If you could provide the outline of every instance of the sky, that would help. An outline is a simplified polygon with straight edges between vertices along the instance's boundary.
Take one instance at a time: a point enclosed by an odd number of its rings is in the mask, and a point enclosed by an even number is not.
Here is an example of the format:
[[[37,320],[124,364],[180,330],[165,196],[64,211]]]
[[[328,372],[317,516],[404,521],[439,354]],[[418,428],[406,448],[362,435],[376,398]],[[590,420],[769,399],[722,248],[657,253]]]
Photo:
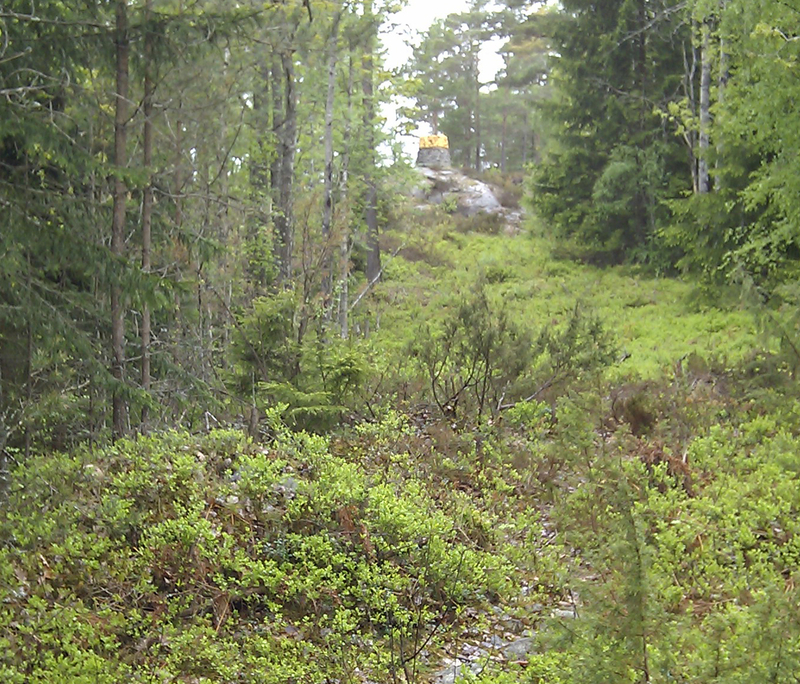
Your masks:
[[[412,55],[412,50],[407,41],[414,38],[416,32],[425,31],[437,18],[443,18],[450,14],[467,11],[469,0],[409,0],[407,6],[391,18],[396,27],[392,32],[384,30],[381,37],[386,51],[386,63],[388,67],[393,68],[403,65]],[[491,80],[502,65],[502,60],[496,52],[499,45],[495,44],[483,50],[481,56],[481,78],[485,81]]]
[[[448,14],[466,11],[468,7],[468,0],[409,0],[407,6],[398,13],[392,16],[393,29],[384,28],[381,34],[381,41],[385,49],[385,63],[388,68],[396,68],[405,64],[412,55],[412,49],[408,44],[409,40],[415,40],[416,33],[427,29],[437,18],[445,18]],[[496,51],[500,44],[493,44],[481,51],[480,77],[484,81],[490,81],[502,66],[502,60]],[[404,137],[404,148],[410,156],[415,157],[418,136],[430,133],[429,127],[422,125],[413,137]],[[385,110],[384,115],[387,119],[387,126],[391,127],[397,121],[393,111]]]
[[[400,66],[411,57],[411,48],[404,44],[404,40],[418,31],[425,31],[437,18],[443,18],[450,14],[465,11],[468,5],[468,0],[409,0],[408,5],[392,17],[392,21],[398,25],[394,33],[384,33],[382,38],[387,51],[387,66],[394,67]]]

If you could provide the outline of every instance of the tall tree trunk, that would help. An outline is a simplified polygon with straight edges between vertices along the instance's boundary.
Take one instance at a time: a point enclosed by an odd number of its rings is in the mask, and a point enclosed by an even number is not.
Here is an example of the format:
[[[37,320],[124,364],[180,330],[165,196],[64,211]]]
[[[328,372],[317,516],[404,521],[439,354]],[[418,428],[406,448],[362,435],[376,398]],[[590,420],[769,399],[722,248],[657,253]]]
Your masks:
[[[523,115],[523,125],[522,148],[522,166],[524,168],[528,160],[528,152],[530,143],[528,138],[529,126],[528,114],[526,110]],[[534,152],[534,161],[538,161]],[[534,143],[535,145],[535,138]]]
[[[228,110],[224,110],[220,122],[220,143],[218,147],[217,163],[220,170],[220,192],[225,201],[218,206],[217,213],[217,222],[219,229],[219,243],[227,248],[230,240],[231,224],[229,212],[231,203],[230,188],[230,175],[228,171],[229,156],[228,147],[228,137],[230,125],[226,114]],[[228,249],[223,249],[221,257],[220,270],[226,281],[223,290],[223,303],[226,311],[231,310],[232,300],[232,277],[230,267],[231,258]],[[230,325],[226,323],[218,324],[221,329],[222,342],[220,348],[226,351],[229,347]],[[230,61],[230,51],[226,47],[223,65],[223,75],[227,84]],[[219,361],[223,371],[228,369],[227,354],[222,354]]]
[[[723,105],[726,93],[728,81],[730,75],[728,62],[729,58],[727,51],[727,45],[724,35],[719,35],[719,71],[717,83],[717,106],[721,108]],[[714,186],[715,190],[720,190],[722,183],[722,174],[720,173],[724,158],[724,152],[722,136],[718,136],[718,140],[716,150]],[[720,0],[719,5],[720,18],[724,14],[726,7],[726,0]]]
[[[323,306],[326,319],[331,316],[331,305],[332,283],[331,232],[333,212],[333,178],[334,174],[333,161],[333,122],[334,114],[336,70],[338,55],[338,36],[342,10],[340,5],[336,10],[334,14],[329,43],[327,90],[324,127],[324,196],[322,221],[323,254],[322,263],[322,284]]]
[[[701,73],[699,103],[699,149],[698,172],[698,194],[707,194],[710,189],[708,155],[710,144],[709,132],[711,123],[710,108],[711,73],[710,36],[711,32],[709,22],[705,21],[702,26]]]
[[[276,264],[278,284],[288,285],[292,276],[292,261],[294,241],[293,196],[293,182],[297,135],[297,97],[295,85],[294,66],[291,47],[283,49],[273,65],[273,123],[277,140],[276,158],[272,168],[271,180],[274,197],[274,256]]]
[[[344,230],[340,242],[340,275],[339,288],[338,311],[338,319],[337,321],[341,339],[347,339],[349,335],[349,322],[348,318],[349,302],[349,276],[350,246],[349,231]]]
[[[683,52],[684,73],[683,80],[683,88],[692,116],[697,116],[697,100],[695,88],[695,79],[697,63],[697,50],[693,39],[691,45],[691,62],[690,64],[684,45]],[[696,148],[697,134],[693,127],[687,126],[683,136],[685,144],[686,143],[693,190],[695,194],[699,193],[698,165]],[[696,25],[693,21],[692,26],[694,32]]]
[[[261,81],[260,87],[253,90],[253,110],[255,117],[255,125],[258,132],[255,153],[251,156],[249,180],[252,191],[254,211],[252,216],[248,219],[247,239],[251,247],[246,268],[252,287],[248,289],[248,297],[254,297],[269,286],[268,269],[269,264],[263,248],[267,228],[273,220],[273,206],[276,193],[270,191],[272,177],[277,178],[279,171],[279,160],[268,152],[273,143],[269,136],[269,130],[275,131],[273,119],[282,100],[275,97],[277,85],[274,65],[264,57],[257,70]],[[273,259],[277,264],[277,250],[273,241],[274,255]]]
[[[501,147],[501,156],[500,167],[501,173],[505,173],[507,165],[507,109],[503,106],[502,113]]]
[[[474,75],[474,86],[475,90],[474,95],[474,116],[475,138],[475,169],[479,174],[482,170],[482,142],[481,119],[480,96],[480,84],[478,54],[479,46],[475,45],[473,49],[474,53],[473,69]]]
[[[152,0],[146,0],[145,7],[144,56],[145,61],[143,109],[144,118],[143,133],[143,163],[149,178],[144,190],[142,208],[142,270],[146,277],[151,272],[151,235],[153,200],[152,167],[153,124],[152,120],[154,89],[151,71],[153,66],[151,18]],[[151,311],[146,297],[142,311],[141,340],[141,388],[149,395],[151,388]],[[148,429],[149,407],[145,404],[142,408],[140,429],[145,434]]]
[[[649,0],[640,0],[637,14],[638,28],[639,33],[636,45],[635,69],[637,76],[640,102],[639,115],[639,131],[644,132],[647,128],[647,120],[653,107],[649,104],[648,93],[649,86],[648,55],[648,32],[649,20],[647,10],[647,4]],[[642,234],[647,234],[656,229],[654,225],[653,200],[648,191],[645,184],[642,184],[635,196],[635,200],[633,209],[637,224]],[[637,161],[640,171],[644,176],[643,161],[643,155],[637,153]]]
[[[26,370],[25,389],[27,406],[31,408],[33,400],[33,371],[34,349],[34,336],[32,324],[28,319],[27,328]],[[32,431],[30,425],[26,425],[24,433],[24,454],[26,463],[30,456],[32,441]],[[28,292],[32,292],[32,272],[31,253],[27,254],[27,284]],[[0,400],[0,410],[2,410],[2,403]]]
[[[363,60],[362,87],[364,102],[363,120],[364,124],[364,141],[368,155],[364,177],[365,187],[365,219],[367,230],[367,279],[370,283],[379,278],[382,270],[377,217],[377,189],[374,176],[376,167],[375,150],[375,130],[374,73],[373,54],[375,47],[375,36],[376,28],[372,0],[366,0],[364,4],[364,18],[367,23],[367,34]]]
[[[640,94],[640,124],[641,130],[645,130],[646,126],[646,121],[652,109],[648,99],[648,80],[649,76],[648,63],[648,36],[649,18],[647,12],[647,5],[650,0],[640,0],[638,11],[638,28],[639,34],[637,42],[638,53],[636,69],[638,74]]]
[[[116,59],[115,132],[113,208],[112,220],[111,253],[121,261],[124,254],[124,236],[127,189],[122,175],[127,163],[126,148],[126,132],[128,113],[129,45],[126,0],[116,0]],[[112,402],[113,418],[112,428],[114,439],[125,435],[127,423],[127,403],[123,391],[125,354],[124,305],[120,278],[115,278],[111,287],[112,367],[112,374],[116,381]]]
[[[344,228],[340,239],[339,260],[339,288],[338,317],[337,321],[341,338],[346,340],[349,335],[349,287],[350,265],[350,220],[343,222]],[[345,204],[345,197],[348,190],[353,114],[354,66],[353,55],[355,48],[351,43],[350,48],[347,93],[347,105],[348,115],[345,126],[343,143],[344,155],[340,176],[340,184],[341,191],[339,199],[341,204]]]
[[[10,477],[8,459],[6,451],[6,446],[8,438],[8,429],[5,422],[5,411],[3,386],[2,367],[0,364],[0,505],[4,505],[7,503],[10,484]]]

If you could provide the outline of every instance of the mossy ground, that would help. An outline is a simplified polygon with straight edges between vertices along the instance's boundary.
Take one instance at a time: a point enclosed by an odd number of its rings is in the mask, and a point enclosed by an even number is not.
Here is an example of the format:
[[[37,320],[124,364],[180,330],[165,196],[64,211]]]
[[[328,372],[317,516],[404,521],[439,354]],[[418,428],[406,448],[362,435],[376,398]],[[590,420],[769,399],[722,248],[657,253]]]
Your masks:
[[[615,338],[625,361],[609,369],[610,379],[654,379],[673,372],[675,364],[692,354],[714,364],[734,366],[751,358],[765,344],[752,313],[741,306],[714,305],[701,295],[697,282],[676,277],[656,277],[641,268],[629,266],[598,267],[554,256],[558,246],[533,222],[528,222],[524,230],[513,235],[454,232],[446,216],[419,215],[414,228],[391,240],[405,245],[399,256],[387,264],[380,323],[392,345],[415,331],[415,323],[437,317],[453,300],[454,294],[472,291],[482,282],[498,305],[505,304],[519,322],[534,328],[561,323],[577,303],[595,312]]]

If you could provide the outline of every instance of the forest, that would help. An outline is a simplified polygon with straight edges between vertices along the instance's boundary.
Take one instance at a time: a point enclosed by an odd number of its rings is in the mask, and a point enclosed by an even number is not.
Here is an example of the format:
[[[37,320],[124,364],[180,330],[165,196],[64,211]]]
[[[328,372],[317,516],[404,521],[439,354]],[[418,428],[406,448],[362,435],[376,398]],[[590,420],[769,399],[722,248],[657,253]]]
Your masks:
[[[11,684],[152,682],[296,684],[764,684],[797,684],[800,664],[800,145],[795,106],[800,96],[800,7],[791,0],[475,0],[408,38],[412,54],[403,66],[389,66],[406,0],[5,0],[0,3],[0,679]],[[407,141],[418,129],[447,136],[452,168],[422,174]],[[490,190],[496,210],[466,211],[459,193],[476,183]],[[487,50],[497,50],[501,66],[492,76],[482,68]]]

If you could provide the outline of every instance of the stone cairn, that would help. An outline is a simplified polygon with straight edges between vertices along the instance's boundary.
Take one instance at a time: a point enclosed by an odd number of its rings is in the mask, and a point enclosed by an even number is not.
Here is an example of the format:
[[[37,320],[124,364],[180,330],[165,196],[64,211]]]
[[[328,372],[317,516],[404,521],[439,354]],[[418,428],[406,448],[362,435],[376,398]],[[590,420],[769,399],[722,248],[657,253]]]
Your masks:
[[[420,138],[418,157],[416,162],[417,166],[422,166],[435,169],[449,168],[451,164],[449,149],[449,142],[447,136],[443,135],[429,135]]]

